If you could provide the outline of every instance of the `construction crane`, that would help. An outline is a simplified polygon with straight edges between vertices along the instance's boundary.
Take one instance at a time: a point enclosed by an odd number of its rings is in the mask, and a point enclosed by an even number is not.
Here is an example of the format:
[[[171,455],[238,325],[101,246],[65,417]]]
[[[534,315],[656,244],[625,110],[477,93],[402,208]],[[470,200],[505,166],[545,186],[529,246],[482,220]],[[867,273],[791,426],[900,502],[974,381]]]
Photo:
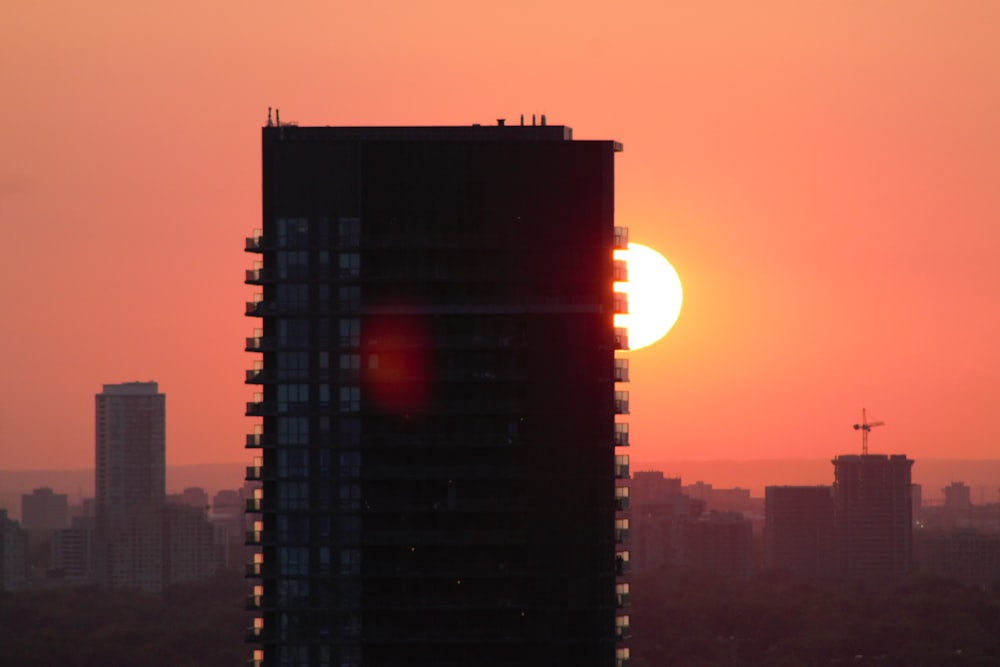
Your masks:
[[[867,422],[866,411],[863,407],[862,414],[862,422],[859,424],[854,424],[853,429],[862,431],[862,455],[868,456],[868,434],[872,427],[885,425],[884,421],[871,422]]]

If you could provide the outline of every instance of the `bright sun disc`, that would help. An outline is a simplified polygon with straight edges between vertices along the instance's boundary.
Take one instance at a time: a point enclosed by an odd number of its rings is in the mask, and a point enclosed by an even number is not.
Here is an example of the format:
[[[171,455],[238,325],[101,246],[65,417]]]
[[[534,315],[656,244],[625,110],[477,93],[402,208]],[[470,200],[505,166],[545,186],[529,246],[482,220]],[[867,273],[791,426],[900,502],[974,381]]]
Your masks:
[[[671,328],[679,316],[683,299],[682,287],[678,274],[666,259],[657,251],[645,246],[629,242],[627,250],[614,250],[614,258],[627,261],[627,282],[615,282],[615,291],[627,293],[628,313],[614,315],[615,326],[627,327],[629,349],[634,350],[649,346],[661,339]]]

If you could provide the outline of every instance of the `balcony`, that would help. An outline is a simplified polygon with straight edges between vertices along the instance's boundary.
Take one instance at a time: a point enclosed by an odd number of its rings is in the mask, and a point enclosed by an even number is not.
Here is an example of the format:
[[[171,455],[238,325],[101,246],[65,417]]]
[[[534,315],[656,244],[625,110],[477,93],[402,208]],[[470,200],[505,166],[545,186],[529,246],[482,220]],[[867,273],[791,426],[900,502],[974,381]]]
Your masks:
[[[623,512],[628,511],[629,507],[629,493],[630,489],[626,486],[619,486],[615,488],[615,507],[616,511]]]
[[[628,278],[627,263],[625,260],[614,260],[613,278],[615,282],[627,282]]]
[[[252,352],[261,352],[275,349],[275,347],[273,339],[260,336],[246,338],[245,351]]]
[[[630,663],[630,651],[628,647],[623,647],[616,649],[616,658],[615,667],[629,667]]]
[[[627,350],[629,349],[627,328],[623,327],[615,327],[614,332],[614,345],[616,350]]]
[[[628,424],[624,423],[615,423],[614,444],[617,447],[629,447],[629,439]]]
[[[629,359],[614,359],[614,382],[625,383],[629,382]]]
[[[276,414],[276,403],[263,401],[251,401],[246,403],[246,416],[259,416],[272,415]]]
[[[266,507],[266,505],[263,498],[246,498],[246,513],[261,513]]]
[[[251,626],[247,628],[245,637],[247,643],[260,643],[263,635],[263,627]],[[251,660],[249,664],[261,664],[252,660]]]
[[[274,374],[268,370],[261,368],[255,368],[246,370],[245,383],[250,384],[262,384],[269,381],[272,381]]]
[[[619,544],[626,544],[629,540],[630,531],[628,527],[624,528],[615,528],[615,542]]]
[[[258,268],[250,269],[245,272],[245,284],[258,285],[262,285],[265,283],[275,282],[278,276],[278,273],[272,269]]]
[[[263,465],[254,465],[252,466],[247,466],[246,470],[246,474],[245,481],[259,481],[263,479]]]
[[[628,639],[631,635],[629,621],[628,617],[618,617],[616,620],[616,639],[621,640]],[[623,618],[625,622],[621,622]]]
[[[248,578],[255,578],[263,576],[263,562],[252,562],[245,564],[245,576]]]
[[[262,433],[255,433],[251,434],[247,434],[245,448],[252,449],[261,448],[266,445],[271,443],[271,438],[267,437]]]
[[[254,236],[246,238],[245,250],[248,252],[262,252],[267,248],[267,244],[265,243],[262,230],[254,230]]]
[[[262,537],[263,530],[251,530],[246,532],[245,546],[259,546],[263,544]]]
[[[253,317],[264,317],[264,316],[276,314],[278,310],[275,303],[268,301],[259,300],[255,301],[246,302],[245,315]]]
[[[625,415],[629,414],[629,393],[626,391],[616,391],[614,394],[614,413],[620,415]]]
[[[616,479],[628,479],[630,474],[629,465],[629,455],[615,455],[614,474]]]
[[[627,294],[620,292],[613,292],[613,312],[617,314],[628,314],[628,303]]]
[[[629,574],[631,570],[629,556],[629,552],[625,551],[616,553],[615,566],[615,570],[616,576],[623,576]]]
[[[614,229],[613,240],[615,249],[628,250],[629,231],[627,227],[617,226]]]
[[[616,586],[616,603],[617,607],[622,608],[630,605],[630,583],[618,583]]]

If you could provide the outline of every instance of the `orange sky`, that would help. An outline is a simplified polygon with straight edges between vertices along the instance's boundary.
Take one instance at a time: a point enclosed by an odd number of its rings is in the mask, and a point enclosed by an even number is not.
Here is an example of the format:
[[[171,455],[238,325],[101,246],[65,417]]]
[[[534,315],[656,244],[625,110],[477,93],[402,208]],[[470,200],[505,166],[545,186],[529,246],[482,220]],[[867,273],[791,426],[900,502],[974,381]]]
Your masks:
[[[676,267],[686,288],[684,309],[674,330],[659,344],[632,354],[632,460],[824,457],[860,450],[853,424],[863,408],[888,425],[872,433],[872,450],[924,457],[1000,457],[1000,50],[996,39],[1000,2],[629,2],[506,2],[354,0],[293,3],[295,10],[274,2],[5,2],[0,9],[0,297],[1,301],[0,468],[92,466],[94,397],[103,383],[155,379],[168,397],[168,463],[245,460],[243,403],[252,392],[241,381],[253,358],[241,348],[255,321],[244,317],[244,238],[259,226],[259,130],[270,104],[301,124],[468,124],[546,112],[550,123],[571,125],[578,138],[619,140],[626,148],[617,158],[617,217],[636,241],[659,249]]]

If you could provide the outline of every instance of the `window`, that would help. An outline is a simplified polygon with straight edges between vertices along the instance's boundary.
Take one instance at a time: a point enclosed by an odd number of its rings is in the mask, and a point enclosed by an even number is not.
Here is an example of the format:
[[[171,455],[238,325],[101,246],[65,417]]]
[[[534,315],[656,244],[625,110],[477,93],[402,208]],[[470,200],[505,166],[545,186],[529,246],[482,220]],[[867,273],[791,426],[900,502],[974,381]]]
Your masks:
[[[360,320],[355,318],[341,319],[339,325],[339,342],[341,346],[348,347],[357,347],[360,343]]]
[[[278,442],[283,445],[307,445],[309,432],[308,429],[308,419],[304,417],[294,417],[280,416],[277,419]]]
[[[302,510],[309,509],[309,502],[308,483],[304,482],[283,482],[278,485],[278,510]]]
[[[360,306],[361,294],[360,287],[356,285],[350,286],[339,286],[339,308],[342,310],[357,310]]]
[[[305,379],[308,375],[308,354],[304,351],[277,351],[277,357],[278,377],[281,379]]]
[[[340,404],[339,408],[340,412],[360,412],[360,387],[353,386],[339,387]]]
[[[338,220],[338,228],[339,242],[341,246],[352,247],[359,245],[360,241],[360,219],[351,217],[343,217]]]
[[[339,375],[341,379],[360,379],[361,356],[357,353],[345,353],[339,355]]]
[[[308,408],[309,394],[309,386],[306,384],[280,384],[277,386],[278,392],[278,408],[279,412],[300,412],[304,411]]]
[[[278,247],[303,247],[307,244],[308,238],[308,220],[305,218],[277,218],[277,231]]]
[[[359,253],[341,253],[339,257],[339,275],[343,277],[357,278],[360,274],[360,267],[361,259]]]

